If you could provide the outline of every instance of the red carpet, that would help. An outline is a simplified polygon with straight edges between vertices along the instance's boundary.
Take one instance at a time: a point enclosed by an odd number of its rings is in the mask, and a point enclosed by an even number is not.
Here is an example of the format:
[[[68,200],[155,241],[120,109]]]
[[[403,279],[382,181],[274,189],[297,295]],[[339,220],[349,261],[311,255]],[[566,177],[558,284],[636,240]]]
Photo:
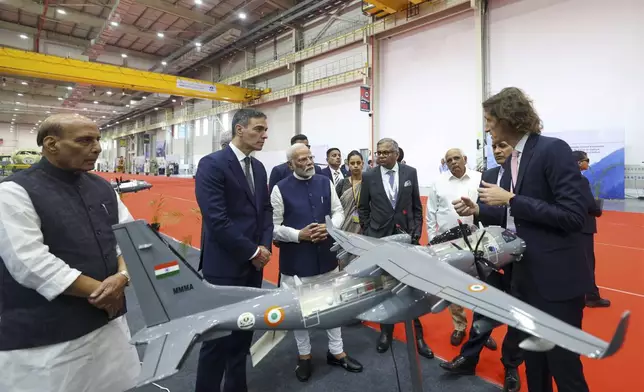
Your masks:
[[[597,260],[596,277],[603,296],[613,301],[609,309],[586,309],[584,320],[584,330],[606,340],[611,338],[618,319],[625,310],[630,310],[632,315],[627,338],[623,349],[613,357],[605,360],[582,359],[591,392],[644,391],[644,377],[638,377],[644,373],[644,214],[616,212],[608,211],[598,220],[599,232],[596,238],[596,254]],[[130,178],[144,179],[155,185],[150,191],[124,195],[123,200],[135,218],[151,221],[155,215],[159,217],[163,232],[179,240],[189,242],[196,247],[200,246],[200,221],[194,194],[194,180],[173,178],[123,175],[123,179]],[[439,357],[450,359],[458,354],[460,348],[451,346],[449,342],[452,326],[450,315],[446,310],[440,314],[425,316],[422,320],[425,327],[425,339]],[[493,335],[499,344],[499,351],[484,350],[477,371],[478,375],[496,383],[503,383],[503,368],[500,362],[500,347],[506,328],[498,328]],[[265,270],[265,279],[274,283],[278,275],[277,249],[273,249],[273,258]],[[404,328],[400,325],[396,327],[395,336],[404,339]],[[117,174],[107,173],[98,173],[107,179],[115,178]],[[426,233],[420,243],[427,243]],[[472,313],[468,311],[468,321]],[[527,391],[525,384],[522,391]]]

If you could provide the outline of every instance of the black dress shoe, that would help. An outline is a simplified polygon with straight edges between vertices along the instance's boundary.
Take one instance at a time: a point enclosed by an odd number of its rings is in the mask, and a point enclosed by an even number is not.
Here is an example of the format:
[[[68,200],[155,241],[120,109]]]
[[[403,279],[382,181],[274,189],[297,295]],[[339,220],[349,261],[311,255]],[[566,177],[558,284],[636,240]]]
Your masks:
[[[474,375],[477,363],[478,362],[471,358],[465,357],[459,355],[451,361],[447,362],[440,363],[440,367],[449,372],[453,374],[460,375]]]
[[[610,300],[602,298],[596,298],[591,299],[586,299],[585,306],[588,307],[592,308],[605,307],[610,307],[611,303]]]
[[[357,373],[362,372],[364,366],[356,360],[347,355],[340,359],[338,359],[333,355],[329,352],[327,352],[327,364],[335,366],[339,366],[350,372]]]
[[[520,377],[516,368],[506,368],[505,373],[505,377],[503,389],[503,392],[520,392],[521,386]]]
[[[391,338],[388,333],[382,332],[381,332],[377,345],[377,352],[380,353],[385,353],[389,348],[391,342]]]
[[[418,354],[426,358],[430,359],[434,358],[434,354],[430,348],[425,342],[423,339],[418,339],[417,342],[417,348]]]
[[[304,359],[298,358],[298,364],[295,370],[296,377],[299,381],[304,382],[308,381],[311,376],[312,370],[312,364],[311,359]]]
[[[460,345],[463,341],[465,337],[465,332],[463,331],[454,330],[452,334],[450,339],[451,345],[456,346]]]
[[[496,351],[498,347],[496,341],[490,336],[486,341],[484,344],[484,346],[490,350],[495,351]]]

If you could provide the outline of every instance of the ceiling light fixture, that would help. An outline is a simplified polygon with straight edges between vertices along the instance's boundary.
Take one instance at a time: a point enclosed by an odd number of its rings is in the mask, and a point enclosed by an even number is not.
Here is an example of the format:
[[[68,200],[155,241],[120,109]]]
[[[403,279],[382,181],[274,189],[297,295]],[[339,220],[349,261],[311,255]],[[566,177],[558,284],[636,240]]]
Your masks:
[[[24,81],[20,83],[23,85],[28,85],[28,83]]]
[[[25,34],[21,34],[18,36],[22,39],[28,39],[28,36]]]
[[[112,95],[112,92],[111,91],[107,91],[106,94],[108,95]]]
[[[56,98],[60,101],[61,101],[65,100],[61,97]]]
[[[166,66],[167,64],[167,62],[165,61],[163,61],[161,62],[162,66]]]
[[[73,88],[74,87],[70,86],[65,87],[68,89],[66,90],[73,90]]]
[[[195,4],[200,5],[202,4],[202,0],[195,0]]]
[[[58,13],[62,15],[66,15],[66,11],[64,9],[58,8],[57,10],[57,14]]]
[[[176,103],[176,99],[172,99],[172,102],[175,103]]]
[[[243,20],[246,19],[247,16],[246,13],[242,12],[241,11],[238,15],[239,18]]]
[[[162,32],[158,32],[157,35],[158,37],[162,38],[164,37],[164,33]]]
[[[46,111],[46,114],[50,114],[51,112],[50,111]]]
[[[21,97],[24,95],[21,93],[16,94]]]
[[[127,54],[123,54],[125,53],[121,54],[122,59],[123,58],[127,58],[128,57]]]
[[[195,45],[196,47],[200,47],[203,45],[199,42],[196,42]]]
[[[118,27],[119,25],[119,23],[114,21],[110,22],[110,25],[114,27]]]
[[[154,110],[159,110],[159,108],[155,107]]]
[[[98,101],[93,101],[94,104],[98,104]]]

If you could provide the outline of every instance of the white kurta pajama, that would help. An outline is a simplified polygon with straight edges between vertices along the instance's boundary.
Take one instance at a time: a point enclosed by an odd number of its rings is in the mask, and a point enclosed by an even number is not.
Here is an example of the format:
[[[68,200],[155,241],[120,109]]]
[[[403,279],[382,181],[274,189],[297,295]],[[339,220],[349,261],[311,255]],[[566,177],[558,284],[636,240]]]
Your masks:
[[[78,339],[46,346],[0,352],[0,392],[123,392],[133,387],[140,371],[140,361],[135,347],[129,343],[130,333],[125,317],[122,316]],[[25,189],[13,182],[2,182],[0,186],[0,254],[10,275],[20,284],[36,291],[50,301],[59,296],[74,282],[81,273],[50,253],[43,241],[39,218]],[[117,195],[120,224],[134,219]]]

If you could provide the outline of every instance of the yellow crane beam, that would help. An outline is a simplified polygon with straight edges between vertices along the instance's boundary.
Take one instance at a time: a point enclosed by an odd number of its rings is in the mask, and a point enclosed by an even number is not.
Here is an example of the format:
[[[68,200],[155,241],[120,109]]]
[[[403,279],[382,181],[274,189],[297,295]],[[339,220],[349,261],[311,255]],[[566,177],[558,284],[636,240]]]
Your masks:
[[[239,87],[164,74],[151,72],[99,63],[54,56],[3,47],[0,51],[0,73],[14,75],[75,83],[79,83],[114,88],[174,95],[187,97],[239,103],[247,102],[258,98],[262,95],[268,93],[271,89],[259,90]]]

